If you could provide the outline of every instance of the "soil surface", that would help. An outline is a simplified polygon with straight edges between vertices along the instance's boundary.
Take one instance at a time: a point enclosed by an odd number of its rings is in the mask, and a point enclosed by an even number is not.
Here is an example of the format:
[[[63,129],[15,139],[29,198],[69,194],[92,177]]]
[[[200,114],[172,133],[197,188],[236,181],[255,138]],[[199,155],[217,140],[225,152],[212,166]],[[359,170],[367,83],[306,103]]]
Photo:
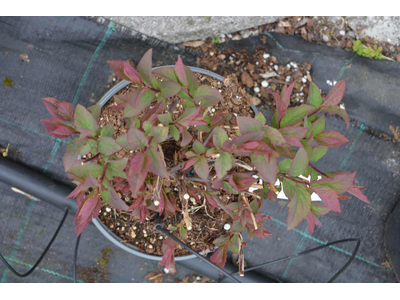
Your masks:
[[[134,216],[129,212],[115,210],[104,203],[99,217],[102,222],[125,242],[134,245],[142,252],[153,255],[162,256],[162,242],[165,236],[154,229],[157,220],[159,216],[158,211],[152,211],[144,222],[140,222],[137,216]],[[226,213],[219,209],[213,209],[207,206],[204,199],[197,198],[191,198],[189,202],[189,209],[193,229],[187,232],[187,239],[183,241],[191,246],[195,251],[213,251],[215,246],[211,243],[218,237],[225,234],[224,225],[233,221]],[[211,78],[200,74],[196,74],[201,85],[209,85],[219,90],[225,100],[211,107],[205,112],[211,115],[223,113],[233,114],[233,122],[236,116],[248,116],[253,117],[254,113],[251,109],[251,96],[247,94],[245,90],[241,88],[235,76],[230,76],[223,82]],[[123,117],[123,111],[116,108],[121,98],[135,86],[129,85],[112,98],[103,108],[99,120],[100,128],[111,123],[114,127],[114,139],[128,131],[128,126]],[[161,144],[168,169],[174,166],[174,155],[181,147],[171,138]],[[174,216],[164,219],[163,223],[165,228],[185,224],[181,212],[176,212]],[[174,120],[180,117],[185,110],[181,104],[187,100],[181,99],[172,114]],[[113,182],[114,186],[122,200],[128,205],[132,204],[134,200],[130,194],[123,194]],[[219,197],[225,204],[236,200],[236,198],[221,191]],[[125,157],[131,158],[135,154],[122,148],[116,155],[120,158]],[[189,132],[196,138],[203,142],[206,137],[199,134],[195,127],[190,127]],[[178,245],[175,251],[175,256],[189,255],[189,253]],[[167,110],[174,103],[177,98],[173,97],[167,100]],[[235,128],[226,128],[228,135],[235,133]],[[176,206],[181,207],[176,187]],[[238,171],[241,167],[236,167],[233,171]],[[165,180],[163,184],[167,185],[169,181]],[[150,107],[141,114],[146,114]]]

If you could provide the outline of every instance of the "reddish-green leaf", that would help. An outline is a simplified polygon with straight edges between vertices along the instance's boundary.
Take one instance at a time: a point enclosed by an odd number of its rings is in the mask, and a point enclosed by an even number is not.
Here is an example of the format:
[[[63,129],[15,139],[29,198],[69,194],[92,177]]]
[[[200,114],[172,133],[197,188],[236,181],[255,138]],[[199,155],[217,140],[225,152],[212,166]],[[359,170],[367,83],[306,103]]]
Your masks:
[[[281,97],[282,100],[286,107],[288,107],[290,103],[290,96],[294,87],[294,82],[295,84],[294,80],[288,87],[285,85],[282,92]]]
[[[63,162],[64,168],[66,172],[74,165],[77,160],[81,150],[85,143],[85,141],[83,141],[77,142],[77,139],[76,139],[72,141],[67,145],[66,151],[63,157]]]
[[[124,70],[123,68],[124,73],[129,79],[131,82],[138,83],[142,82],[139,72],[132,67],[129,63],[125,62],[124,65]]]
[[[352,185],[352,186],[347,189],[347,192],[351,194],[356,197],[362,201],[367,202],[365,203],[370,203],[370,202],[366,196],[361,192],[361,189],[363,189],[363,187],[357,186]]]
[[[166,178],[168,178],[168,173],[166,169],[165,163],[162,158],[161,154],[155,149],[153,147],[149,147],[147,151],[147,153],[149,156],[151,160],[150,171],[151,172],[159,176]]]
[[[132,126],[131,127],[128,131],[127,136],[127,140],[130,146],[135,149],[139,149],[143,147],[147,147],[149,146],[147,137],[146,137],[144,133],[138,129],[137,129]]]
[[[188,82],[190,93],[193,93],[199,86],[199,82],[198,84],[197,78],[193,72],[186,66],[185,67],[185,74]]]
[[[249,117],[237,117],[237,121],[241,135],[242,135],[253,132],[257,132],[262,130],[262,124],[257,120],[253,118]]]
[[[306,138],[310,138],[310,137],[313,132],[313,136],[316,136],[323,132],[323,131],[325,128],[325,116],[323,115],[320,117],[313,123],[311,125],[306,136]]]
[[[124,70],[125,66],[129,63],[122,61],[107,61],[107,62],[114,71],[117,77],[118,77],[121,79],[127,80],[130,81],[130,78],[125,75]]]
[[[76,214],[75,219],[75,224],[76,232],[77,236],[79,236],[87,225],[92,221],[92,219],[98,216],[101,206],[101,202],[97,194],[92,193],[90,196],[86,197],[86,198],[82,206]]]
[[[282,135],[278,130],[274,128],[269,126],[266,126],[262,129],[265,131],[264,142],[266,137],[274,146],[280,146],[286,144],[286,141]]]
[[[305,219],[310,211],[311,207],[311,197],[306,185],[300,184],[296,184],[294,196],[290,200],[288,207],[287,230],[291,230],[298,226],[301,221]]]
[[[193,97],[194,97],[193,101],[198,104],[201,100],[201,105],[204,107],[211,105],[209,104],[214,104],[218,102],[223,101],[223,98],[216,88],[210,88],[212,87],[205,85],[200,85],[193,93]]]
[[[304,138],[308,131],[308,129],[303,127],[299,127],[290,126],[283,128],[279,129],[279,132],[284,136],[293,136],[300,141],[300,140]]]
[[[319,143],[328,147],[333,147],[340,146],[348,142],[348,139],[344,136],[338,132],[332,130],[328,130],[328,131],[322,133],[317,136],[314,137],[316,141],[320,142]]]
[[[209,168],[208,163],[205,157],[204,156],[200,156],[194,165],[194,169],[196,173],[200,178],[204,179],[208,179],[209,172]]]
[[[219,152],[219,157],[216,158],[215,163],[215,169],[217,174],[217,178],[222,179],[232,167],[234,163],[234,159],[231,154],[230,154],[227,152],[221,152],[220,154]]]
[[[330,115],[334,115],[336,114],[342,117],[346,124],[348,129],[350,124],[350,119],[346,111],[338,106],[325,106],[321,108],[321,111],[326,112]]]
[[[272,157],[268,158],[268,154],[258,155],[252,153],[250,156],[252,162],[256,168],[260,177],[261,178],[268,183],[270,183],[275,184],[276,180],[277,168],[277,161],[275,157]]]
[[[156,143],[160,143],[166,140],[168,136],[168,129],[169,128],[165,127],[153,126],[150,131],[150,135],[153,136]]]
[[[99,139],[98,150],[100,153],[106,156],[108,156],[122,149],[120,145],[113,139],[109,137],[100,137]]]
[[[149,49],[143,56],[139,62],[137,66],[137,69],[142,79],[147,85],[151,84],[152,78],[152,49]]]
[[[161,91],[160,95],[166,98],[168,98],[178,94],[181,89],[181,86],[178,84],[174,82],[170,81],[165,81],[165,80],[160,83],[160,87]]]
[[[175,71],[173,67],[161,67],[163,68],[159,68],[153,71],[154,74],[157,74],[165,78],[168,78],[174,81],[174,82],[178,82],[178,78],[176,75]]]
[[[345,91],[346,85],[345,81],[343,79],[339,81],[338,81],[326,97],[324,103],[323,101],[322,107],[327,106],[335,106],[339,104],[342,100]]]
[[[303,173],[308,165],[309,161],[309,158],[307,153],[305,149],[303,148],[299,148],[291,164],[288,175],[289,174],[291,176],[296,177]]]
[[[218,149],[222,148],[225,141],[228,140],[228,136],[226,132],[223,128],[219,127],[214,128],[213,141],[214,146]]]
[[[83,163],[79,162],[75,162],[75,164],[69,169],[69,173],[75,175],[80,178],[87,178],[88,171],[95,178],[99,177],[103,172],[103,167],[95,162],[91,161]]]
[[[335,190],[328,186],[311,186],[311,187],[314,191],[321,199],[324,204],[333,211],[336,212],[340,213],[341,211],[338,195],[338,194]]]

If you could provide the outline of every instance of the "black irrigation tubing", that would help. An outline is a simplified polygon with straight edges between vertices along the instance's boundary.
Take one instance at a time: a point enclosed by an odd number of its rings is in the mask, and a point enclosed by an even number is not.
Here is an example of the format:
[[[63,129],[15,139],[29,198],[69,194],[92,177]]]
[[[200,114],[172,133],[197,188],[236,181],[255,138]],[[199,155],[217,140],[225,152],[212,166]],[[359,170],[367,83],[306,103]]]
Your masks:
[[[167,230],[162,227],[162,224],[156,224],[155,227],[156,230],[163,233],[172,239],[183,247],[190,252],[195,255],[209,265],[216,269],[223,274],[229,278],[233,281],[237,283],[241,283],[240,281],[231,274],[227,272],[213,263],[203,256],[181,241],[172,234]]]
[[[45,256],[48,251],[52,245],[58,234],[63,225],[66,218],[69,212],[69,208],[66,208],[65,211],[64,215],[60,223],[59,224],[57,229],[49,243],[43,252],[38,260],[28,272],[22,274],[16,271],[7,261],[1,253],[0,254],[0,258],[1,260],[8,269],[17,276],[23,278],[29,276],[37,267]]]
[[[82,233],[77,237],[74,251],[73,266],[73,282],[75,283],[77,282],[76,273],[76,266],[77,262],[78,250],[80,242],[80,240]]]
[[[336,280],[338,276],[344,272],[354,259],[358,251],[361,242],[360,239],[356,238],[348,238],[350,239],[345,239],[339,240],[320,246],[311,249],[298,253],[278,259],[264,263],[251,267],[245,269],[244,272],[247,272],[253,270],[270,265],[287,260],[305,255],[322,249],[339,243],[352,242],[357,242],[355,249],[353,251],[352,255],[346,263],[328,282],[328,283],[332,283],[335,279]],[[234,271],[231,275],[235,273]]]

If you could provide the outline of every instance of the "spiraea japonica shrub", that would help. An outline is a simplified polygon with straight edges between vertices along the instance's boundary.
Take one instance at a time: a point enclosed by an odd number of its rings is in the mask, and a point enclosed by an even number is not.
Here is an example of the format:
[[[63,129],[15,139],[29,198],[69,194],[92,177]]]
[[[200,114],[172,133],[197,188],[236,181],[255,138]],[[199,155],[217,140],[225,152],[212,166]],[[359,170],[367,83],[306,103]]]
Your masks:
[[[48,132],[56,138],[76,137],[68,144],[63,160],[65,170],[77,186],[69,196],[75,198],[79,207],[75,220],[77,236],[98,215],[102,205],[106,204],[116,209],[128,212],[145,222],[148,214],[156,212],[165,219],[176,214],[183,215],[183,222],[169,229],[183,240],[192,227],[189,199],[193,198],[210,209],[223,210],[232,226],[213,242],[218,248],[211,257],[212,261],[221,267],[225,265],[228,249],[239,255],[239,273],[243,275],[244,261],[242,232],[247,231],[251,239],[255,236],[263,238],[271,234],[263,225],[268,218],[262,210],[262,199],[277,200],[277,195],[282,189],[287,197],[287,229],[291,231],[305,219],[312,234],[316,225],[322,226],[319,217],[331,211],[341,213],[340,200],[348,199],[347,193],[369,203],[360,186],[354,186],[355,172],[336,171],[322,172],[313,165],[324,156],[330,147],[341,146],[349,141],[341,133],[331,130],[325,130],[325,114],[341,116],[349,127],[349,116],[338,106],[345,92],[345,81],[339,81],[325,98],[321,96],[319,88],[311,82],[308,103],[295,107],[288,108],[293,85],[286,86],[280,94],[273,92],[276,104],[276,112],[267,126],[265,116],[259,113],[252,117],[223,113],[210,113],[209,107],[224,100],[218,90],[207,85],[200,85],[194,73],[178,58],[175,67],[165,67],[152,71],[152,50],[148,50],[135,68],[125,61],[108,61],[118,78],[130,81],[134,87],[128,94],[117,98],[117,103],[114,109],[122,111],[127,132],[115,138],[113,125],[100,127],[98,122],[102,107],[95,105],[87,108],[51,98],[44,98],[43,102],[53,118],[42,120]],[[164,256],[162,262],[170,270],[174,270],[174,251],[177,245],[170,239],[163,239]],[[161,145],[168,140],[175,140],[180,150],[173,156],[173,165],[168,166]],[[180,100],[184,111],[178,118],[172,113]],[[129,205],[121,198],[121,194],[129,195],[135,200]],[[229,203],[221,201],[220,193],[230,194]],[[311,193],[316,193],[323,203],[311,201]],[[176,97],[176,101],[167,108],[167,99]],[[116,155],[123,149],[129,154],[123,157]]]

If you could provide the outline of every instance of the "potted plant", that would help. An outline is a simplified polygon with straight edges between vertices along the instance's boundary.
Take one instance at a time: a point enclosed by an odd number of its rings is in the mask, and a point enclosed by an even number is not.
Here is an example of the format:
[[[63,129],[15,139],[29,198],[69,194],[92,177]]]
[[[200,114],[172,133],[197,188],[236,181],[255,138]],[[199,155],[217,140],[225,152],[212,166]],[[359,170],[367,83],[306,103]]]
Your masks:
[[[108,61],[119,78],[124,80],[107,94],[107,101],[87,108],[51,98],[43,98],[44,103],[53,118],[41,120],[53,137],[62,138],[78,135],[68,145],[63,160],[65,171],[77,186],[69,196],[76,198],[79,208],[75,221],[77,236],[96,217],[99,224],[131,249],[149,258],[156,259],[170,271],[174,271],[175,257],[188,257],[186,251],[154,229],[155,221],[162,216],[163,226],[196,251],[212,252],[211,261],[223,268],[226,262],[228,249],[238,255],[239,274],[244,275],[244,250],[243,231],[247,231],[251,239],[255,236],[263,238],[271,234],[264,226],[268,217],[263,214],[262,199],[277,200],[277,194],[282,190],[287,197],[287,230],[293,229],[303,220],[307,221],[309,232],[313,233],[315,225],[322,226],[318,217],[332,211],[341,213],[340,200],[347,199],[346,192],[368,203],[359,186],[354,185],[355,173],[342,171],[322,172],[313,165],[325,155],[329,147],[341,146],[348,141],[341,133],[330,130],[325,131],[325,113],[341,115],[349,127],[349,119],[345,111],[338,106],[344,94],[345,82],[340,80],[325,98],[321,96],[319,88],[311,82],[308,104],[288,108],[291,93],[294,83],[284,88],[281,94],[273,93],[276,103],[276,112],[271,119],[271,125],[266,125],[265,116],[250,109],[250,97],[239,86],[234,76],[221,81],[212,74],[208,77],[203,71],[186,67],[179,56],[176,65],[152,69],[152,50],[149,49],[135,68],[125,61]],[[323,203],[311,201],[311,193],[316,193]]]

